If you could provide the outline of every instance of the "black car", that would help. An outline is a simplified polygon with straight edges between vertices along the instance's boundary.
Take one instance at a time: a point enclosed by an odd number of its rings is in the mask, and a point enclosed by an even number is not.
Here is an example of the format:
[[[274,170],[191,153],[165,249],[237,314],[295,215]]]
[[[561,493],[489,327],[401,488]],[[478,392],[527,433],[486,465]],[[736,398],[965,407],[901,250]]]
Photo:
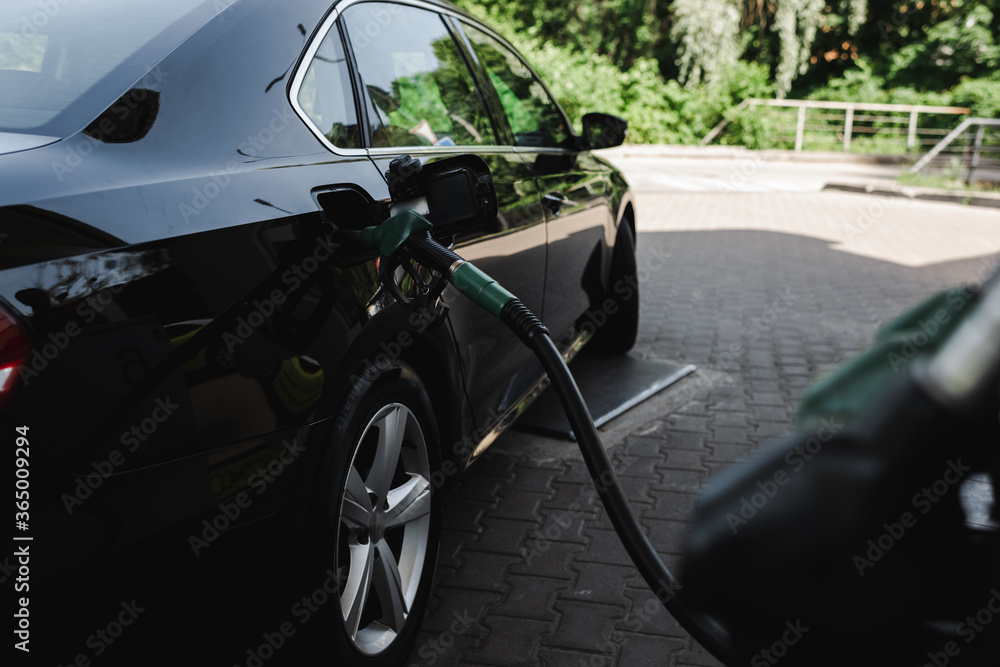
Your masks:
[[[411,277],[393,276],[373,254],[341,241],[340,232],[361,229],[398,207],[422,205],[391,198],[390,161],[406,153],[428,170],[466,153],[486,161],[495,183],[499,212],[493,219],[442,225],[434,235],[504,284],[543,319],[568,357],[585,344],[619,354],[634,344],[638,319],[633,198],[621,173],[589,150],[622,143],[625,122],[600,114],[589,114],[580,137],[536,74],[502,37],[451,4],[425,1],[193,0],[153,3],[136,0],[7,0],[0,10],[0,441],[15,466],[15,541],[0,578],[15,593],[15,655],[56,648],[58,664],[79,664],[120,654],[131,641],[143,655],[160,655],[195,632],[233,650],[229,664],[266,660],[307,629],[323,637],[329,663],[399,664],[412,643],[433,576],[443,489],[524,411],[543,383],[542,369],[517,339],[449,287],[438,299],[425,299]],[[288,593],[271,626],[220,622],[251,602]],[[151,589],[174,604],[143,597]]]

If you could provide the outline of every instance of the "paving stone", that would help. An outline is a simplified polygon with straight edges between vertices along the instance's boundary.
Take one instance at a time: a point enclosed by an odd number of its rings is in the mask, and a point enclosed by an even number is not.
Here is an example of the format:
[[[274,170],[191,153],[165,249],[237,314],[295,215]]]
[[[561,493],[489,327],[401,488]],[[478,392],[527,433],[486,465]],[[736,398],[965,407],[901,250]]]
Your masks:
[[[509,568],[510,573],[575,580],[577,573],[572,569],[571,564],[575,556],[586,550],[586,545],[566,542],[553,542],[542,537],[536,540],[531,540],[526,544],[520,561]]]
[[[602,666],[606,667],[611,664],[606,655],[596,652],[573,651],[545,648],[538,650],[539,664],[545,667],[595,667]]]
[[[444,529],[449,530],[469,531],[480,532],[479,520],[484,512],[492,508],[492,504],[476,501],[453,502],[453,505],[443,518],[442,524]]]
[[[787,423],[789,420],[789,409],[784,406],[754,406],[749,411],[750,419],[755,422],[766,421],[775,421],[781,423]]]
[[[649,518],[673,520],[684,520],[690,518],[694,504],[694,495],[687,493],[677,493],[661,491],[654,494],[655,507],[643,513],[643,518]]]
[[[463,656],[466,651],[477,648],[484,641],[478,636],[456,636],[448,634],[421,632],[417,637],[415,647],[406,663],[406,667],[464,667],[468,665]]]
[[[460,555],[463,565],[456,575],[450,578],[449,583],[452,587],[491,591],[504,591],[509,587],[504,581],[506,568],[521,561],[519,557],[466,550],[462,551]]]
[[[621,636],[620,664],[630,667],[660,667],[669,663],[674,653],[679,650],[687,647],[687,643],[684,639],[645,635],[625,632]]]
[[[714,427],[708,442],[736,443],[740,443],[745,441],[747,431],[746,427]]]
[[[540,637],[551,631],[553,624],[536,620],[492,615],[485,622],[490,631],[487,639],[481,650],[469,652],[468,656],[471,661],[479,662],[485,665],[496,665],[506,667],[532,666],[537,665],[536,651]]]
[[[459,481],[457,486],[449,496],[451,502],[476,501],[490,505],[496,505],[499,489],[509,484],[511,477],[484,475],[471,475],[467,478],[463,478]]]
[[[588,602],[578,602],[561,599],[556,599],[555,608],[562,615],[556,632],[542,640],[542,645],[589,651],[595,651],[612,655],[617,653],[617,646],[610,637],[609,619],[623,618],[625,610],[624,606],[610,605]]]
[[[503,602],[491,606],[490,613],[517,618],[526,618],[554,622],[559,619],[553,607],[553,602],[557,593],[573,589],[569,580],[538,576],[526,576],[511,574],[506,578],[512,587]]]
[[[550,482],[558,475],[560,471],[549,468],[533,468],[520,466],[516,468],[515,476],[513,480],[504,486],[501,492],[506,491],[523,490],[533,492],[539,492],[544,493],[548,491]]]
[[[665,467],[661,469],[662,479],[662,483],[651,486],[652,490],[681,491],[693,492],[698,490],[707,476],[706,472],[698,472],[686,470],[678,470]]]
[[[439,586],[436,592],[436,597],[439,601],[431,612],[426,615],[421,626],[422,631],[434,634],[438,634],[449,631],[456,635],[480,637],[486,635],[486,630],[481,621],[491,609],[501,598],[501,594],[455,589],[445,586]]]
[[[468,544],[465,550],[485,551],[491,553],[500,554],[521,555],[524,546],[528,543],[529,535],[533,535],[538,531],[538,521],[522,521],[497,518],[492,516],[484,516],[481,520],[482,532],[477,540]]]
[[[674,657],[676,667],[724,667],[722,663],[715,658],[702,647],[691,639],[688,649],[682,653],[676,653]]]
[[[553,482],[552,487],[556,492],[553,496],[542,501],[540,510],[553,510],[551,509],[591,512],[597,511],[599,503],[593,491],[593,486],[588,479],[586,483],[574,483]]]
[[[793,426],[789,423],[765,421],[760,421],[756,426],[752,434],[758,437],[765,437],[769,438],[782,436],[788,434],[791,430]]]
[[[631,563],[627,553],[616,533],[611,529],[588,526],[587,534],[591,537],[591,541],[587,548],[579,553],[575,559],[576,563],[592,562],[619,565]]]
[[[703,460],[706,461],[718,461],[731,462],[743,459],[750,453],[751,447],[749,443],[743,444],[730,444],[712,443],[708,445],[708,453]]]
[[[583,601],[600,602],[617,605],[626,602],[623,593],[627,580],[633,576],[635,571],[634,565],[618,567],[604,563],[594,563],[578,562],[573,565],[579,574],[574,586],[561,590],[559,598]]]
[[[662,456],[652,457],[626,455],[618,457],[617,465],[615,466],[616,474],[620,477],[633,477],[646,478],[657,475],[654,467],[663,462]]]
[[[664,445],[669,449],[684,449],[699,450],[703,448],[706,437],[706,433],[681,433],[671,431],[669,425],[659,422],[644,427],[631,437],[630,441],[648,439],[661,438],[657,444]]]
[[[458,557],[458,553],[468,544],[472,542],[478,537],[478,533],[456,530],[443,530],[438,555],[438,566],[453,569],[460,569],[465,562]]]
[[[787,404],[787,399],[776,391],[767,392],[759,391],[750,391],[750,405],[760,405],[783,406]]]
[[[685,431],[700,434],[706,433],[708,429],[708,418],[688,415],[675,415],[668,420],[669,428],[673,431]]]
[[[677,623],[676,619],[670,614],[641,578],[635,578],[623,593],[631,602],[630,606],[625,618],[614,624],[615,631],[624,632],[637,632],[647,635],[662,637],[670,637],[686,639],[688,635],[687,631]]]
[[[648,518],[644,518],[642,522],[647,529],[646,534],[651,544],[659,553],[680,553],[684,538],[686,522]]]
[[[682,450],[672,450],[667,452],[665,463],[666,466],[672,469],[695,471],[704,471],[705,469],[703,461],[708,451]],[[662,468],[664,464],[659,464],[654,468]]]
[[[518,490],[505,491],[498,493],[498,503],[495,507],[490,509],[489,515],[493,517],[520,520],[541,521],[538,512],[542,502],[550,499],[552,494]]]
[[[716,411],[711,414],[710,423],[712,428],[721,427],[732,427],[745,429],[747,425],[747,417],[745,412],[736,412]]]

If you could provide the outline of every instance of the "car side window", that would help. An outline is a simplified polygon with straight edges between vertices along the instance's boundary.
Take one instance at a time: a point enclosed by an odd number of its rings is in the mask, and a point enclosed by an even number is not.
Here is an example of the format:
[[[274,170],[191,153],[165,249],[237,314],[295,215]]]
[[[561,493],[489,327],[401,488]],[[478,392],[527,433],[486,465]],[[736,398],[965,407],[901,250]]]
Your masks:
[[[342,148],[361,148],[361,137],[346,55],[338,29],[335,25],[325,37],[309,66],[302,80],[297,96],[298,105],[316,127],[334,146]]]
[[[551,98],[543,86],[519,56],[493,37],[470,24],[463,24],[478,59],[488,75],[508,119],[516,145],[538,147],[560,147],[566,145],[570,135],[565,117]]]
[[[370,145],[374,147],[401,146],[470,146],[495,144],[495,137],[488,113],[480,97],[468,67],[442,17],[435,13],[413,7],[379,2],[364,2],[349,7],[342,15],[362,82],[372,105]]]

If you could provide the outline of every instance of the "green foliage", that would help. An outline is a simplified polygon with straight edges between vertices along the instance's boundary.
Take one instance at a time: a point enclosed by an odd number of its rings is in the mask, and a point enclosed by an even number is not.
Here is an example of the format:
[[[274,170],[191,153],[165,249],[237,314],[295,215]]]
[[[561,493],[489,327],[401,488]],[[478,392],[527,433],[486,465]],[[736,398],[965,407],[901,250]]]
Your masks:
[[[780,49],[776,75],[777,95],[783,98],[791,89],[792,83],[798,75],[803,74],[807,71],[814,39],[821,21],[825,4],[824,0],[781,0],[777,5],[774,19],[780,41]]]
[[[717,142],[758,148],[791,147],[780,114],[735,109],[745,98],[782,96],[839,101],[966,106],[979,116],[1000,117],[1000,0],[826,0],[776,0],[767,3],[745,0],[599,0],[589,3],[514,0],[490,4],[485,0],[458,0],[460,5],[489,22],[524,54],[545,80],[579,131],[582,114],[595,110],[620,115],[629,121],[631,143],[697,143],[723,118],[730,124]],[[898,140],[880,136],[855,138],[851,150],[898,152]],[[954,127],[955,116],[921,117],[921,126]],[[807,147],[840,150],[834,131],[822,146],[807,138]]]
[[[739,42],[740,12],[731,0],[674,0],[674,19],[671,37],[678,45],[677,62],[681,82],[687,84],[698,84],[704,81],[711,81],[725,69],[734,65],[739,59]]]
[[[887,79],[896,85],[911,85],[927,89],[943,89],[951,86],[959,75],[985,74],[996,69],[1000,58],[1000,50],[991,27],[995,16],[986,6],[968,3],[959,6],[958,11],[948,19],[927,28],[922,39],[906,44],[897,52],[892,54]]]
[[[1000,80],[978,80],[966,78],[951,91],[951,102],[958,106],[969,107],[973,116],[989,118],[1000,118]]]

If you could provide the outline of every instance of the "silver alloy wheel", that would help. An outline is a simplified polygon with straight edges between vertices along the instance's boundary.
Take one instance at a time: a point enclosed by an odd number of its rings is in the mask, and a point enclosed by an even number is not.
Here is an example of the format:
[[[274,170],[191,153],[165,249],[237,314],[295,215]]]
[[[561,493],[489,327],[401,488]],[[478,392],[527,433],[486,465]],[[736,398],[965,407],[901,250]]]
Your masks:
[[[381,407],[371,419],[359,439],[342,489],[331,496],[330,513],[336,536],[335,571],[338,576],[342,617],[348,636],[358,651],[367,656],[379,655],[389,647],[401,631],[417,594],[427,554],[431,521],[431,473],[426,441],[418,420],[410,409],[398,402]]]

